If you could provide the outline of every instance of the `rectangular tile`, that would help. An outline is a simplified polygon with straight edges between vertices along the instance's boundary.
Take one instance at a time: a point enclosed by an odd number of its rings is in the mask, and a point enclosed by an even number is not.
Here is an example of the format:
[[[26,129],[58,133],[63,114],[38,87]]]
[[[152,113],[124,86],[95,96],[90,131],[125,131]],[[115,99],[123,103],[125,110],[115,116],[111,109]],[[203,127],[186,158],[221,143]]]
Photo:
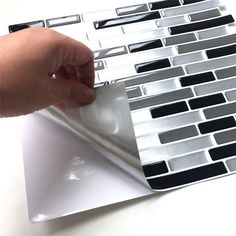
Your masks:
[[[185,24],[189,22],[188,18],[185,16],[175,16],[177,17],[166,18],[162,18],[158,20],[157,21],[157,26],[160,27],[167,27],[175,25]]]
[[[202,72],[216,69],[230,66],[235,65],[236,55],[233,55],[231,56],[219,58],[213,60],[203,61],[205,62],[200,62],[192,64],[186,65],[186,70],[188,74],[200,73]]]
[[[215,148],[209,150],[210,155],[212,159],[213,160],[215,161],[227,158],[232,157],[236,155],[236,143],[232,143],[232,144],[222,146]]]
[[[94,24],[95,29],[101,29],[105,28],[110,27],[127,24],[131,24],[132,23],[145,21],[149,20],[156,19],[160,18],[160,13],[157,11],[155,12],[146,13],[133,15],[123,17],[115,18],[108,19],[99,21],[95,21]]]
[[[167,46],[169,46],[181,44],[189,42],[196,41],[197,39],[195,34],[193,33],[188,33],[190,34],[179,35],[168,37],[163,39],[164,44]]]
[[[60,17],[53,18],[51,19],[47,19],[46,22],[47,27],[55,27],[65,25],[79,23],[81,22],[80,16],[77,13],[76,15],[72,15]]]
[[[138,33],[140,34],[141,32],[157,30],[157,25],[155,21],[156,20],[151,20],[149,21],[141,22],[125,25],[121,26],[122,28],[124,33],[127,34]]]
[[[218,93],[220,94],[215,94],[207,96],[191,99],[189,100],[189,104],[191,109],[197,109],[206,107],[215,105],[219,104],[227,102],[226,101],[222,93]]]
[[[132,120],[135,125],[139,123],[148,122],[152,120],[152,119],[149,109],[144,109],[140,110],[132,111],[131,114]]]
[[[173,156],[178,156],[193,152],[212,147],[214,145],[210,137],[208,136],[201,136],[203,137],[198,137],[193,139],[181,141],[182,142],[167,144],[160,147],[148,149],[140,152],[140,156],[142,164],[142,165],[149,164],[150,164],[154,162],[162,160],[166,160],[175,157]]]
[[[120,58],[118,57],[114,57],[106,58],[105,63],[106,61],[107,68],[111,69],[114,68],[121,67],[129,65],[133,65],[146,61],[153,61],[159,59],[161,59],[173,56],[177,54],[176,50],[172,47],[164,48],[166,47],[160,47],[162,48],[158,48],[150,50],[142,51],[135,53],[129,53],[129,54],[125,56],[125,60],[120,60]]]
[[[154,40],[142,42],[128,45],[129,51],[132,53],[142,51],[158,48],[163,46],[161,40],[159,39],[155,40]]]
[[[171,60],[174,66],[187,64],[191,63],[205,60],[205,56],[204,52],[196,52],[192,53],[183,55],[176,56],[171,58]]]
[[[208,162],[206,155],[204,151],[200,152],[198,152],[186,155],[171,159],[168,162],[169,166],[172,171],[179,171],[188,168],[192,168],[200,165],[207,164]]]
[[[232,117],[226,117],[221,119],[213,120],[206,122],[200,123],[198,126],[200,130],[201,134],[205,134],[209,133],[226,129],[231,128],[236,126],[236,122],[234,118]]]
[[[189,15],[189,17],[192,22],[197,21],[199,21],[207,19],[216,17],[221,16],[221,14],[218,8],[217,9],[213,9],[205,11],[192,14]]]
[[[172,67],[174,68],[165,69],[158,71],[157,71],[153,73],[145,74],[141,76],[130,79],[125,80],[124,82],[126,86],[127,87],[136,85],[141,84],[157,81],[163,80],[175,77],[184,75],[184,71],[182,67]]]
[[[223,25],[229,24],[234,22],[234,17],[233,19],[232,15],[226,15],[228,16],[224,16],[203,21],[192,23],[179,26],[170,27],[169,30],[170,30],[170,34],[173,35],[190,32],[204,29],[211,28]]]
[[[189,14],[190,13],[202,11],[220,6],[220,1],[218,0],[214,0],[210,1],[204,1],[196,4],[190,5],[186,5],[179,7],[174,8],[166,9],[162,11],[162,15],[164,15],[164,17],[169,17],[179,15]]]
[[[132,14],[148,11],[148,9],[147,4],[138,4],[140,5],[135,5],[123,7],[117,8],[116,11],[118,16],[122,16]]]
[[[142,89],[145,95],[159,94],[165,92],[175,90],[179,88],[181,88],[177,80],[175,79],[167,79],[169,80],[159,81],[147,84],[142,86]]]
[[[225,94],[227,98],[228,101],[236,101],[236,90],[231,90],[233,91],[226,92]]]
[[[100,59],[104,58],[117,56],[127,54],[128,52],[127,48],[124,46],[119,46],[121,47],[117,47],[106,49],[104,49],[97,51],[94,52],[94,58],[96,59]]]
[[[230,114],[235,114],[236,112],[236,103],[229,103],[231,104],[226,104],[222,105],[212,108],[205,109],[203,112],[207,119],[211,119],[223,116],[232,115]]]
[[[234,159],[227,160],[226,163],[230,171],[232,172],[236,171],[236,158],[232,158]]]
[[[205,72],[207,73],[202,73],[194,75],[187,76],[183,77],[180,78],[180,82],[183,87],[195,85],[204,83],[212,81],[216,80],[215,79],[215,77],[213,73],[211,72]]]
[[[231,78],[233,79],[229,79],[215,82],[212,83],[195,86],[194,89],[195,93],[199,96],[204,95],[206,95],[210,93],[215,93],[220,92],[224,90],[229,90],[231,89],[236,88],[236,78]]]
[[[168,173],[168,168],[165,161],[162,161],[151,165],[147,165],[143,166],[143,170],[146,177],[154,176],[163,174]]]
[[[210,178],[225,174],[227,173],[227,169],[226,168],[222,162],[218,162],[220,163],[216,163],[200,167],[194,169],[188,170],[170,175],[165,176],[151,179],[148,179],[148,182],[151,187],[152,188],[156,190],[162,190],[179,186],[188,184]]]
[[[159,138],[161,143],[164,144],[173,142],[189,138],[196,136],[198,136],[198,132],[196,126],[192,125],[191,126],[181,127],[183,128],[176,129],[161,133],[159,133]]]
[[[155,108],[150,109],[151,115],[153,119],[154,119],[166,116],[171,115],[188,111],[188,107],[186,102],[184,101],[176,103],[167,105],[166,105]]]
[[[136,87],[134,88],[133,88],[129,90],[127,90],[127,95],[129,99],[134,98],[136,98],[142,96],[142,93],[140,87]]]
[[[207,56],[209,59],[225,56],[229,55],[234,54],[236,53],[236,44],[231,45],[227,46],[214,49],[210,50],[207,50],[206,52]]]
[[[218,79],[223,79],[231,77],[236,76],[236,66],[231,67],[218,70],[215,71],[215,73]]]
[[[104,69],[105,68],[104,64],[102,60],[98,60],[100,61],[95,61],[94,63],[94,67],[95,71]]]
[[[156,119],[149,122],[136,124],[135,127],[135,131],[136,137],[141,137],[147,135],[152,134],[155,132],[162,132],[177,128],[183,126],[185,126],[199,122],[203,120],[201,113],[198,111],[193,111],[195,112],[182,113],[172,116],[165,117],[164,119]]]
[[[166,68],[171,66],[169,59],[161,59],[163,60],[158,60],[154,61],[146,62],[138,64],[135,65],[135,66],[137,73],[141,73],[146,72],[153,70],[156,70]]]
[[[155,146],[160,144],[158,138],[154,135],[152,133],[152,135],[139,138],[136,139],[138,148],[138,150],[142,150],[147,148]]]
[[[205,40],[192,43],[182,45],[178,46],[178,51],[180,54],[187,53],[200,50],[216,47],[225,46],[223,45],[235,43],[236,39],[236,34],[232,34],[234,35],[229,35],[212,39]]]
[[[223,144],[231,142],[236,141],[236,129],[231,129],[233,130],[229,130],[214,134],[214,137],[218,145],[219,144]]]
[[[101,10],[92,12],[84,13],[83,12],[82,17],[83,21],[87,22],[92,21],[101,20],[105,18],[110,18],[117,17],[116,11],[113,9],[107,9],[105,10]]]
[[[130,102],[130,109],[132,110],[136,110],[144,108],[148,106],[152,106],[159,105],[166,103],[174,102],[180,100],[193,97],[194,96],[192,90],[188,88],[187,89],[183,89],[170,92],[162,94],[155,96],[144,98],[136,101]]]
[[[183,0],[183,3],[184,5],[191,4],[204,1],[206,0]]]
[[[179,1],[180,0],[160,0],[162,1],[153,2],[149,3],[149,6],[151,10],[155,10],[159,9],[168,8],[172,7],[179,6],[181,5]]]
[[[11,25],[8,26],[9,33],[15,32],[21,30],[29,28],[32,28],[45,27],[45,24],[43,20],[37,20],[39,21],[35,21],[22,23]]]
[[[216,37],[223,37],[221,36],[229,34],[228,25],[223,25],[225,26],[221,26],[217,27],[204,30],[198,31],[197,34],[199,39],[201,40],[208,39]]]
[[[165,28],[160,28],[155,30],[142,32],[137,32],[123,35],[122,37],[115,37],[105,38],[100,40],[100,43],[102,47],[107,48],[116,46],[129,44],[137,42],[152,40],[159,38],[165,37],[169,36],[169,33],[167,29]]]

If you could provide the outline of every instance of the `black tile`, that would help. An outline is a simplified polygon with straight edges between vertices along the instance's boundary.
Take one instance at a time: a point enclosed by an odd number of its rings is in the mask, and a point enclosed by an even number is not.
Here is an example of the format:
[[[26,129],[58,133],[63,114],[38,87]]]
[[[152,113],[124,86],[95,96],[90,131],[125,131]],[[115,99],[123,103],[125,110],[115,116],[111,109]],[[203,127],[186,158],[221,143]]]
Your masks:
[[[179,6],[181,5],[179,1],[180,0],[161,0],[163,1],[153,2],[149,3],[149,6],[151,10],[155,10],[160,9],[172,7]]]
[[[220,57],[233,54],[236,53],[236,44],[233,45],[222,47],[219,48],[206,51],[206,53],[209,59]]]
[[[170,67],[171,65],[169,59],[161,59],[163,60],[159,60],[148,62],[137,64],[135,66],[137,73],[147,72],[148,71],[160,69]]]
[[[45,24],[43,20],[38,20],[40,21],[36,21],[23,23],[12,25],[11,24],[8,28],[10,33],[25,29],[30,28],[45,27]]]
[[[198,125],[200,130],[201,134],[204,134],[209,133],[226,129],[231,128],[236,126],[236,122],[234,118],[232,117],[227,117],[225,118],[219,119],[206,122],[201,123]]]
[[[210,165],[208,165],[177,173],[170,175],[159,177],[153,179],[149,179],[147,180],[152,189],[158,190],[162,190],[179,186],[184,185],[206,179],[225,174],[227,173],[227,170],[222,161],[217,163],[214,163]]]
[[[230,157],[231,157],[236,155],[236,143],[232,143],[234,144],[231,144],[215,148],[214,148],[210,150],[209,151],[210,155],[212,159],[213,160],[215,161]]]
[[[168,169],[165,161],[163,161],[161,162],[149,165],[147,165],[143,166],[143,170],[146,177],[155,176],[155,175],[159,175],[163,174],[168,173]]]
[[[214,105],[220,104],[226,102],[225,98],[224,98],[223,94],[219,93],[221,94],[216,94],[202,97],[189,100],[189,102],[191,109],[197,109]]]
[[[205,29],[219,26],[231,23],[235,22],[234,21],[234,17],[233,19],[232,15],[226,15],[228,16],[224,16],[207,20],[194,23],[187,24],[171,27],[169,28],[172,36],[173,35],[178,34],[185,33],[193,31],[201,30]]]
[[[208,82],[216,80],[215,79],[214,74],[211,72],[206,72],[208,73],[204,73],[193,75],[180,78],[181,85],[184,87],[189,86],[190,86],[194,85]]]
[[[183,112],[188,111],[188,107],[186,103],[186,102],[182,101],[184,102],[180,102],[172,104],[166,105],[159,107],[151,109],[150,110],[152,118],[157,118],[170,115],[179,113]]]
[[[137,5],[134,5],[125,7],[117,8],[116,11],[118,16],[128,15],[131,14],[143,12],[148,11],[148,8],[146,4],[141,4]]]
[[[129,16],[116,18],[99,21],[94,22],[94,25],[95,29],[100,29],[105,28],[127,24],[139,22],[155,19],[159,18],[161,17],[159,12],[157,11],[155,12],[151,12],[142,14],[138,14]]]
[[[158,40],[155,40],[144,42],[132,44],[128,45],[129,51],[132,53],[142,51],[158,48],[162,47],[163,45],[160,39],[156,39]]]
[[[192,4],[197,2],[201,2],[206,0],[183,0],[183,5]]]

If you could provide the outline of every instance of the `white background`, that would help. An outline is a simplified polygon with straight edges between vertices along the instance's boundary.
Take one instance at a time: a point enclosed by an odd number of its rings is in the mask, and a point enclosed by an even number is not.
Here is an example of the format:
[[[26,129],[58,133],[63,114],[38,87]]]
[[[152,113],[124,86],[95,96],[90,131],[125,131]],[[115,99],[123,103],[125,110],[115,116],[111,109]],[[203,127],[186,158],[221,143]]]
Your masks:
[[[189,235],[195,236],[196,235],[228,235],[226,236],[236,235],[235,219],[236,205],[236,175],[211,181],[206,182],[170,192],[156,195],[111,206],[42,223],[31,225],[28,223],[26,199],[20,137],[21,118],[0,119],[0,235],[5,236],[44,236],[53,235],[62,236],[67,235],[74,236],[80,235],[87,236],[94,235],[98,236],[115,235]],[[96,1],[67,0],[63,2],[64,3],[54,0],[49,1],[11,0],[6,1],[0,0],[0,34],[7,33],[7,26],[14,23],[34,20],[63,15],[92,11],[98,8],[103,9],[124,4],[129,5],[136,2],[144,2],[131,0],[129,2],[122,0],[113,2],[104,0]],[[236,6],[234,1],[226,0],[230,10],[236,17]]]

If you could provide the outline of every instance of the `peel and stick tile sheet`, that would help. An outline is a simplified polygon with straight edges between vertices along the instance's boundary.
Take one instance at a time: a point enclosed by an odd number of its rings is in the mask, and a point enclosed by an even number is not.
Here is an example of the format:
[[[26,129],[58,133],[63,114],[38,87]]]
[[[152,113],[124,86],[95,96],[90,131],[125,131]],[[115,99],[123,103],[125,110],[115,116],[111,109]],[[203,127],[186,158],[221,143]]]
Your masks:
[[[233,16],[227,10],[219,0],[163,0],[161,1],[149,2],[96,12],[80,13],[73,15],[13,25],[9,26],[9,31],[13,32],[30,27],[48,27],[83,42],[94,51],[96,78],[97,86],[105,84],[123,82],[126,89],[140,157],[144,173],[149,184],[153,190],[160,191],[170,189],[200,181],[230,174],[236,172],[236,30]]]

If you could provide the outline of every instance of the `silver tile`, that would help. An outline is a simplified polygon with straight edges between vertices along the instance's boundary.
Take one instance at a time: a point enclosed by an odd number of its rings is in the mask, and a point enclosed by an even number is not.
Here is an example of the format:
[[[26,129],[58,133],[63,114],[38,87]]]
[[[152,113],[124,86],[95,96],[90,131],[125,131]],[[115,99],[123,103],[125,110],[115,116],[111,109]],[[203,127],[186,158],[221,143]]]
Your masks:
[[[133,124],[136,124],[144,122],[152,121],[151,113],[150,112],[148,108],[145,109],[134,111],[131,112],[131,116],[132,118]]]
[[[226,163],[230,171],[232,172],[236,171],[236,158],[232,158],[234,159],[227,160]]]
[[[142,89],[145,95],[159,94],[165,92],[178,89],[179,88],[181,88],[181,86],[178,80],[174,79],[168,79],[170,80],[159,81],[147,84],[143,86],[142,85]]]
[[[212,119],[217,118],[223,116],[231,115],[236,113],[236,103],[230,103],[228,104],[220,105],[216,107],[208,108],[203,111],[205,116],[206,116],[207,119]]]
[[[169,46],[176,45],[189,42],[196,41],[197,39],[196,35],[193,33],[190,33],[186,34],[180,35],[164,38],[163,41],[166,46]]]
[[[141,151],[141,150],[149,147],[153,147],[159,145],[160,143],[157,137],[158,136],[152,135],[148,136],[139,138],[135,141],[137,141],[138,150]]]
[[[135,5],[129,6],[118,8],[116,10],[118,16],[122,16],[130,14],[138,13],[146,11],[148,11],[148,8],[146,4],[138,4],[140,5]]]
[[[196,136],[199,134],[197,129],[195,125],[190,125],[192,126],[187,126],[172,130],[170,130],[166,132],[159,133],[159,138],[161,143],[164,144],[173,142],[189,138]]]
[[[105,48],[113,47],[115,46],[129,44],[139,42],[146,41],[158,38],[166,37],[170,35],[168,29],[164,28],[161,28],[156,30],[144,32],[140,32],[128,34],[123,35],[125,36],[119,37],[112,37],[105,39],[101,39],[100,42],[101,46]]]
[[[198,30],[197,34],[200,40],[208,39],[221,36],[229,34],[229,29],[228,31],[229,26],[228,25],[224,25],[224,26],[217,27],[205,30],[199,31]]]
[[[214,82],[206,84],[195,86],[194,89],[195,93],[199,96],[206,95],[211,93],[215,93],[220,92],[224,90],[228,90],[231,89],[236,88],[236,78],[231,78],[233,79],[230,79]]]
[[[157,28],[157,26],[155,20],[151,20],[149,21],[141,22],[130,24],[129,24],[122,26],[123,30],[123,31],[125,34],[129,34],[139,32],[139,33],[145,31],[149,31],[156,30]]]
[[[142,84],[151,82],[155,81],[164,80],[166,79],[184,75],[185,74],[183,68],[181,67],[172,67],[174,68],[160,70],[156,72],[148,73],[141,76],[137,76],[129,79],[124,80],[126,87]]]
[[[173,64],[173,65],[177,66],[178,65],[182,65],[191,63],[199,61],[202,61],[207,58],[206,57],[205,52],[194,52],[196,53],[192,53],[185,55],[187,54],[179,56],[178,56],[171,58],[171,60]]]
[[[236,141],[236,129],[231,129],[233,130],[229,130],[214,134],[214,137],[218,145],[219,144],[223,144],[231,142]]]
[[[236,57],[236,55],[234,55],[232,56],[224,57],[212,60],[201,62],[196,63],[192,64],[186,66],[186,70],[188,74],[196,73],[200,73],[200,72],[212,70],[224,67],[235,65]]]
[[[178,51],[180,54],[187,53],[191,52],[205,49],[210,48],[222,46],[229,44],[235,43],[236,39],[236,34],[232,34],[234,35],[229,35],[212,39],[205,40],[192,43],[186,44],[185,44],[178,46]]]
[[[189,14],[190,13],[202,11],[209,9],[215,8],[219,6],[220,5],[220,1],[218,0],[213,0],[209,1],[205,1],[194,4],[186,5],[174,8],[167,9],[162,11],[161,12],[164,17],[169,17],[179,15]]]
[[[173,102],[184,99],[193,97],[194,96],[192,91],[190,88],[186,88],[186,89],[177,90],[166,93],[153,96],[144,98],[131,102],[130,103],[130,109],[132,110],[136,110],[144,108],[148,106],[155,106]]]
[[[54,27],[58,26],[72,24],[81,22],[80,21],[80,19],[79,15],[72,15],[68,16],[60,17],[49,19],[46,20],[46,23],[48,27]]]
[[[233,91],[226,92],[226,94],[225,94],[229,102],[230,101],[236,101],[236,90],[231,90]]]
[[[194,22],[195,21],[199,21],[207,19],[216,17],[221,16],[221,14],[218,8],[214,9],[209,10],[196,13],[192,14],[189,15],[190,20]]]
[[[104,82],[107,81],[111,81],[128,77],[132,77],[132,76],[136,75],[136,71],[134,66],[125,66],[127,67],[117,68],[119,69],[105,70],[99,71],[97,72],[99,76],[100,81]]]
[[[108,9],[106,10],[102,10],[93,12],[83,13],[82,16],[83,21],[93,21],[102,20],[112,18],[118,17],[117,16],[115,9]]]
[[[136,137],[140,137],[145,136],[151,134],[155,132],[162,132],[166,131],[183,126],[185,126],[196,123],[197,122],[201,122],[203,119],[201,114],[198,110],[193,112],[189,112],[163,118],[150,121],[150,122],[136,124],[134,127],[135,131]]]
[[[194,167],[208,163],[207,157],[205,152],[201,151],[203,152],[198,152],[191,154],[175,158],[168,161],[170,169],[173,171],[179,171],[185,169]]]
[[[218,70],[215,71],[216,75],[218,79],[222,79],[231,77],[236,76],[236,66],[232,66],[234,67],[230,67]]]
[[[115,47],[107,49],[104,49],[97,51],[94,52],[94,58],[96,59],[100,59],[110,57],[116,56],[123,55],[128,53],[127,48],[125,46],[121,46],[119,47]]]
[[[186,16],[175,16],[177,17],[163,18],[156,21],[157,22],[157,26],[160,27],[166,27],[182,24],[188,23],[189,21],[188,17]]]
[[[142,96],[142,93],[140,87],[134,87],[128,90],[127,91],[127,95],[129,99],[134,98],[136,98]]]
[[[171,144],[162,146],[160,147],[150,149],[143,151],[140,152],[141,163],[144,165],[145,164],[149,164],[153,163],[157,161],[169,159],[174,157],[175,156],[183,155],[192,152],[200,150],[211,147],[214,145],[209,135],[197,138],[188,140],[181,142]]]
[[[95,61],[94,63],[94,67],[95,71],[104,69],[104,67],[105,69],[104,64],[102,60],[98,61]]]
[[[174,47],[168,47],[166,48],[160,48],[152,50],[144,51],[139,52],[130,54],[125,57],[125,60],[120,60],[120,58],[107,58],[106,60],[106,64],[109,69],[125,66],[126,66],[130,64],[136,64],[141,63],[145,61],[150,61],[158,59],[166,58],[172,56],[177,55],[177,52]]]

